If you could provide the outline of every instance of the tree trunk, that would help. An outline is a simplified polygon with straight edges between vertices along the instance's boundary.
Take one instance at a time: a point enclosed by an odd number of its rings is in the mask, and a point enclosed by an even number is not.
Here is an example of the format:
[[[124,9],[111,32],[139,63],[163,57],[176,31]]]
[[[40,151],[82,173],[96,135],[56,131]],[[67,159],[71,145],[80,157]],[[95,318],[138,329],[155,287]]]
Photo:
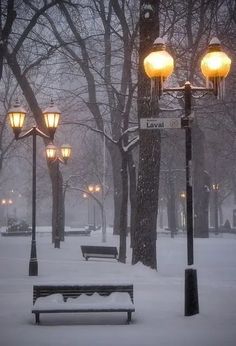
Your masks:
[[[173,178],[173,174],[170,169],[168,172],[168,187],[169,189],[167,203],[167,209],[168,223],[168,227],[171,233],[171,237],[173,238],[177,230],[176,215],[176,207],[175,192],[175,188]]]
[[[127,217],[128,197],[128,174],[127,167],[128,169],[127,160],[127,153],[123,152],[122,157],[122,167],[121,171],[122,185],[122,199],[120,213],[120,236],[119,257],[119,261],[123,263],[127,262],[126,261],[126,246],[127,226]]]
[[[50,168],[50,175],[52,186],[52,202],[53,200],[52,207],[52,242],[54,243],[55,247],[60,247],[60,241],[64,241],[65,219],[64,197],[63,190],[63,180],[62,175],[59,169],[59,164],[57,161],[55,164],[51,164],[49,170]]]
[[[122,184],[120,171],[121,169],[121,157],[120,152],[118,146],[110,145],[107,142],[107,148],[108,148],[112,163],[113,182],[114,190],[114,215],[113,234],[115,234],[116,235],[120,233],[120,211],[121,207],[122,191]]]
[[[136,207],[136,168],[133,159],[132,153],[129,153],[128,156],[128,160],[129,180],[129,189],[130,209],[130,247],[133,247],[134,235],[135,231],[135,227]]]
[[[201,238],[208,238],[209,236],[208,214],[209,206],[210,184],[210,179],[209,175],[205,170],[205,165],[204,144],[205,140],[203,132],[200,129],[196,123],[193,128],[193,160],[194,164],[193,171],[194,180],[193,178],[194,204],[194,236]]]
[[[136,224],[135,230],[132,263],[134,264],[140,261],[145,265],[155,269],[157,268],[156,253],[156,235],[157,221],[158,199],[160,161],[160,135],[159,130],[140,130],[139,171],[138,169],[137,201]],[[158,18],[159,8],[159,1],[155,0],[140,0],[140,37],[139,60],[138,91],[138,119],[152,116],[157,118],[159,109],[155,108],[155,113],[150,114],[150,103],[146,102],[150,99],[150,81],[145,74],[143,66],[143,60],[150,50],[154,41],[159,35],[159,22]]]

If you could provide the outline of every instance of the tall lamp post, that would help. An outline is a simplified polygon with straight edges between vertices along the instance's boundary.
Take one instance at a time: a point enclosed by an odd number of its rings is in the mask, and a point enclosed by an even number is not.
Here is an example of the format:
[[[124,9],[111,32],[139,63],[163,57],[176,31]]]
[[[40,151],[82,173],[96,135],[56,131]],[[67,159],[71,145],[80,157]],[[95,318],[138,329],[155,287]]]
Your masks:
[[[212,185],[213,192],[214,194],[214,222],[215,230],[215,234],[218,234],[219,232],[218,214],[218,197],[219,189],[219,185],[220,184],[216,183]]]
[[[34,126],[26,132],[24,134],[20,135],[23,127],[26,113],[25,109],[21,105],[17,99],[14,105],[8,112],[9,121],[15,136],[15,139],[18,140],[26,138],[32,135],[33,139],[33,153],[32,176],[32,228],[31,251],[29,265],[29,276],[38,276],[38,266],[36,246],[36,140],[37,136],[47,139],[53,139],[59,120],[61,114],[59,110],[52,101],[49,107],[43,112],[45,124],[48,131],[48,135],[42,131],[36,126]]]
[[[88,188],[88,192],[89,190],[90,194],[99,193],[101,190],[101,186],[99,185],[89,185]],[[93,220],[94,232],[96,229],[96,209],[94,201],[93,203]]]
[[[87,193],[85,191],[83,194],[83,198],[86,199],[87,199],[87,216],[88,226],[89,224],[89,197]]]
[[[8,206],[13,204],[13,200],[11,199],[5,199],[5,198],[1,200],[1,204],[4,206],[6,206],[5,214],[6,218],[6,231],[8,227],[9,213]]]
[[[71,157],[72,149],[71,145],[67,144],[63,144],[60,148],[60,150],[54,145],[51,142],[50,144],[46,146],[46,156],[49,163],[52,164],[56,165],[56,187],[57,185],[56,194],[56,219],[55,236],[54,247],[56,248],[60,248],[60,243],[61,237],[59,223],[59,202],[60,204],[59,197],[59,165],[60,163],[65,164],[67,164],[68,159]]]
[[[174,67],[174,61],[171,55],[166,51],[164,42],[161,38],[157,38],[154,43],[153,50],[144,60],[144,68],[146,73],[151,80],[151,103],[156,97],[160,98],[163,92],[182,92],[184,101],[184,116],[181,121],[182,126],[185,130],[185,155],[186,185],[187,239],[187,261],[189,266],[194,264],[193,247],[193,207],[192,184],[191,170],[192,164],[192,133],[191,129],[192,107],[192,97],[195,92],[213,92],[219,98],[223,98],[224,86],[224,79],[228,74],[230,69],[231,61],[227,55],[221,49],[220,41],[215,37],[210,42],[208,51],[201,61],[201,70],[207,81],[206,87],[198,87],[194,86],[187,80],[183,87],[167,88],[162,87],[164,80],[172,74]],[[188,267],[185,271],[185,317],[199,313],[197,281],[197,274],[196,270]]]
[[[87,189],[88,191],[87,190],[88,195],[92,197],[94,202],[96,201],[101,211],[101,215],[102,231],[102,242],[106,242],[106,218],[104,208],[104,191],[103,193],[104,186],[102,187],[99,185],[89,185]],[[97,197],[96,198],[94,194],[99,192],[102,190],[103,197],[102,198],[102,203]],[[94,206],[94,230],[96,229],[95,220],[95,203]]]

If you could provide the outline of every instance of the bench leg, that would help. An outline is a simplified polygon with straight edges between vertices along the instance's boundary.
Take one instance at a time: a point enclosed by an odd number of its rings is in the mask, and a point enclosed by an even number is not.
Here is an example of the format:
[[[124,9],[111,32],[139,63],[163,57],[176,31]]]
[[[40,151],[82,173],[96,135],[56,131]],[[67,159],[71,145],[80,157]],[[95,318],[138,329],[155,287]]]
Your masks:
[[[40,319],[39,315],[41,315],[39,313],[35,313],[35,323],[38,324],[40,323]]]
[[[132,312],[130,311],[128,311],[127,314],[127,323],[128,325],[131,321]]]

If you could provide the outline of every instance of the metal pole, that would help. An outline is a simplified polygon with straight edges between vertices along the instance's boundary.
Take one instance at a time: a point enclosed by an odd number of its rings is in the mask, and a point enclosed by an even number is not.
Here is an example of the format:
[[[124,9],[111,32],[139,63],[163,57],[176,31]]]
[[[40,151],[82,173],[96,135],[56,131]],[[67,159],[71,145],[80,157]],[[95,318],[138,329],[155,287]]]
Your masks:
[[[94,232],[96,229],[96,208],[94,200],[93,202],[93,222]]]
[[[37,137],[36,127],[34,127],[32,132],[33,142],[33,156],[32,177],[32,233],[31,248],[31,252],[29,266],[29,276],[37,276],[38,274],[38,264],[37,260],[36,243],[36,135]]]
[[[87,196],[87,215],[88,227],[89,225],[89,204],[90,206],[89,199],[91,197]]]
[[[60,248],[60,241],[59,224],[59,161],[57,158],[55,163],[56,167],[56,222],[55,233],[54,248]]]
[[[215,234],[217,235],[219,232],[218,217],[218,188],[217,184],[216,184],[214,192],[215,200]]]
[[[185,113],[185,120],[188,120],[188,123],[185,129],[185,137],[186,159],[186,198],[187,238],[187,259],[188,265],[193,265],[194,261],[193,246],[193,206],[192,183],[191,171],[192,165],[192,132],[189,118],[191,113],[192,107],[191,103],[192,99],[192,88],[190,83],[186,81],[184,89]],[[197,278],[197,271],[191,268],[185,269],[185,316],[193,315],[199,313],[198,295]]]
[[[6,231],[8,227],[9,214],[8,211],[8,202],[6,202]]]
[[[193,213],[192,190],[192,179],[191,175],[192,163],[192,131],[190,124],[185,128],[185,132],[186,164],[186,195],[187,217],[187,251],[188,265],[192,265],[194,263],[193,248]],[[191,113],[191,101],[192,95],[191,84],[186,81],[184,90],[185,110],[185,118],[189,120],[189,117]]]
[[[106,232],[105,215],[104,205],[105,203],[105,193],[106,175],[106,145],[105,128],[105,124],[103,127],[104,136],[103,139],[103,176],[102,193],[102,242],[106,242]]]

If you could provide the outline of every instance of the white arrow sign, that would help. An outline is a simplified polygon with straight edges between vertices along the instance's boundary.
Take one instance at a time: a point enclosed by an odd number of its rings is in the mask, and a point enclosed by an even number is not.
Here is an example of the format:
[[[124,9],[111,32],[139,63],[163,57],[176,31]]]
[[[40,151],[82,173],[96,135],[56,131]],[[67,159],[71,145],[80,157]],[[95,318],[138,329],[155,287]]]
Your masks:
[[[181,128],[181,118],[141,118],[140,121],[140,129],[152,130],[157,129],[168,129]]]

